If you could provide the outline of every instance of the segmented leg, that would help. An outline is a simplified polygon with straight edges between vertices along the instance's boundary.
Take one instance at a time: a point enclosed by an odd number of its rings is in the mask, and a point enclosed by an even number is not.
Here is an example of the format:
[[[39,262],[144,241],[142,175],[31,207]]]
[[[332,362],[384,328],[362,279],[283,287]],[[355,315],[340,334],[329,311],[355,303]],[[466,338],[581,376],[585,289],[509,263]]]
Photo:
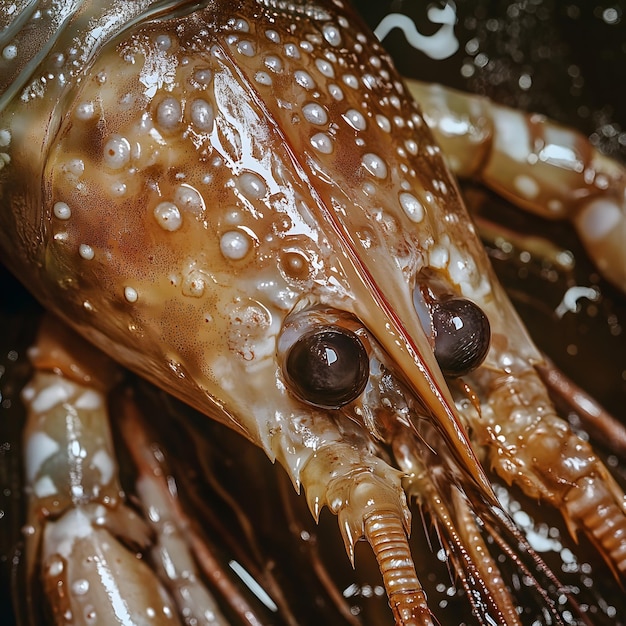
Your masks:
[[[147,564],[134,553],[149,546],[151,532],[141,518],[125,505],[119,481],[103,391],[90,382],[89,358],[69,368],[64,348],[56,347],[53,334],[40,342],[32,354],[36,372],[22,393],[27,409],[27,421],[24,437],[29,523],[34,531],[28,536],[26,551],[28,609],[35,612],[37,577],[41,579],[46,598],[48,612],[56,624],[92,624],[96,621],[108,624],[174,624],[178,622],[177,613],[163,586]],[[73,380],[65,374],[72,374],[81,381]],[[56,372],[47,371],[54,363]]]
[[[599,153],[582,134],[534,114],[527,114],[494,103],[487,99],[450,89],[409,80],[406,84],[422,108],[427,122],[447,157],[451,169],[460,177],[477,179],[515,204],[546,218],[571,220],[586,250],[604,276],[622,290],[626,290],[626,169],[618,162]]]
[[[33,607],[38,575],[41,579],[48,611],[55,623],[147,625],[188,623],[209,626],[224,626],[228,623],[203,581],[208,578],[249,626],[263,623],[228,578],[182,510],[157,461],[137,409],[129,395],[116,404],[114,412],[108,407],[106,395],[118,371],[108,360],[56,323],[47,319],[31,355],[36,372],[22,393],[28,414],[24,437],[27,486],[29,497],[29,521],[34,531],[27,537],[26,560],[29,602]],[[136,491],[147,522],[128,507],[118,477],[116,455],[109,428],[109,413],[121,421],[122,432],[137,467]],[[30,623],[38,623],[38,616],[32,615]]]
[[[528,496],[543,499],[561,510],[572,534],[579,530],[583,531],[595,545],[618,577],[626,576],[626,498],[590,445],[575,434],[566,422],[557,417],[536,371],[531,369],[514,375],[484,374],[481,378],[481,385],[488,401],[482,408],[482,416],[468,411],[471,426],[478,440],[490,450],[490,461],[496,472],[509,484],[517,484]]]
[[[174,478],[168,475],[159,460],[145,430],[143,420],[131,395],[127,393],[121,402],[119,419],[121,431],[138,471],[136,487],[146,518],[156,537],[150,551],[160,578],[164,580],[181,614],[185,616],[186,623],[201,626],[225,626],[229,623],[223,615],[218,604],[202,582],[204,576],[218,589],[238,615],[244,616],[244,622],[250,626],[260,626],[261,622],[252,608],[228,578],[224,576],[219,563],[204,544],[177,500]]]

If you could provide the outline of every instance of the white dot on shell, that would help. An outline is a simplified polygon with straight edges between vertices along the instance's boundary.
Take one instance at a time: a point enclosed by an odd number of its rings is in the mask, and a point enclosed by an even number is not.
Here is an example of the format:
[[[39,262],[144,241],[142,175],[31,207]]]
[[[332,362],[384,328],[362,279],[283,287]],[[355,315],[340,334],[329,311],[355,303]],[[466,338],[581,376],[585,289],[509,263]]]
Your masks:
[[[2,50],[2,55],[5,60],[12,60],[17,57],[17,49],[16,45],[12,44],[11,44],[7,46]]]
[[[88,580],[84,579],[78,579],[73,582],[71,587],[72,591],[75,595],[82,595],[86,594],[89,590],[90,586]]]
[[[116,181],[111,184],[110,189],[111,195],[119,197],[125,195],[127,188],[126,184],[122,182]]]
[[[268,55],[264,61],[265,66],[269,69],[275,73],[281,72],[283,68],[283,63],[281,59],[277,56],[272,55]]]
[[[432,267],[439,269],[443,269],[448,265],[449,261],[449,252],[445,247],[437,245],[433,247],[430,251],[429,258],[429,262]]]
[[[353,89],[357,89],[359,86],[358,80],[357,79],[354,75],[350,74],[345,74],[342,79],[344,83],[345,84],[349,87]]]
[[[171,47],[172,41],[169,35],[165,34],[160,34],[156,36],[155,41],[156,47],[160,50],[164,52],[168,51]]]
[[[306,120],[310,123],[317,125],[325,125],[328,120],[328,116],[326,110],[320,105],[316,103],[307,103],[302,107],[303,114]]]
[[[71,210],[69,206],[64,202],[57,202],[54,204],[53,211],[54,215],[57,219],[64,220],[68,220],[71,216]]]
[[[196,215],[200,215],[205,208],[204,201],[200,193],[194,188],[185,184],[178,187],[174,194],[174,198],[176,206],[183,210],[187,211]]]
[[[269,86],[273,84],[272,78],[268,73],[263,71],[260,71],[255,73],[255,81],[260,84],[264,85]]]
[[[79,254],[83,259],[88,260],[92,260],[95,255],[94,251],[92,247],[86,244],[81,244],[79,247]]]
[[[411,221],[418,223],[422,221],[424,217],[424,210],[423,206],[415,196],[407,192],[402,192],[399,196],[400,203],[404,211]]]
[[[309,90],[314,89],[316,85],[315,82],[308,72],[301,70],[297,70],[294,74],[294,78],[296,83],[305,89]]]
[[[334,47],[340,45],[342,41],[341,34],[338,28],[331,24],[326,24],[323,28],[323,33],[324,37],[329,44]]]
[[[241,192],[246,196],[250,198],[261,199],[266,195],[267,191],[266,185],[263,181],[257,174],[250,172],[244,172],[237,179],[238,186]]]
[[[376,77],[374,75],[370,74],[364,74],[361,79],[363,84],[368,90],[372,90],[376,88],[378,82]]]
[[[585,241],[594,243],[601,242],[613,231],[624,234],[623,208],[612,199],[596,198],[587,204],[578,215],[576,219],[576,226],[579,231],[585,233]]]
[[[92,102],[84,102],[79,104],[78,104],[75,110],[75,116],[78,120],[83,121],[89,120],[93,118],[95,111],[94,106]]]
[[[343,92],[340,86],[339,86],[335,84],[330,84],[328,88],[330,94],[335,100],[339,101],[343,100],[344,96]]]
[[[356,130],[365,130],[367,125],[365,118],[358,110],[354,109],[350,109],[343,114],[343,118]]]
[[[210,131],[213,125],[214,117],[212,105],[203,99],[196,99],[191,104],[191,119],[194,125],[201,131]]]
[[[284,46],[286,56],[295,59],[299,59],[300,57],[300,53],[296,45],[292,43],[289,43]]]
[[[251,244],[249,237],[244,233],[240,231],[227,231],[220,237],[220,249],[224,257],[231,260],[241,260],[248,254]]]
[[[321,74],[329,78],[334,78],[335,74],[332,64],[327,61],[323,59],[316,59],[315,63],[317,68]]]
[[[156,206],[153,213],[160,227],[167,231],[173,232],[179,229],[182,224],[182,217],[177,206],[171,202],[162,202]]]
[[[272,29],[269,29],[265,31],[265,33],[266,37],[271,41],[275,43],[280,43],[280,36],[278,32]]]
[[[311,137],[310,142],[314,149],[323,154],[329,154],[333,152],[334,147],[332,139],[324,133],[317,133]]]
[[[212,77],[212,71],[208,69],[197,69],[194,75],[194,80],[199,84],[204,86],[208,85],[211,81]]]
[[[562,211],[563,207],[563,202],[557,199],[552,199],[547,202],[547,206],[550,211],[556,213]]]
[[[407,139],[405,142],[405,146],[410,155],[416,155],[418,151],[418,145],[416,141],[412,139]]]
[[[203,295],[206,287],[206,284],[204,276],[200,270],[194,269],[185,277],[182,287],[182,293],[186,296],[198,298]]]
[[[130,303],[135,303],[138,299],[138,294],[136,290],[133,288],[128,286],[124,288],[124,296],[126,300]]]
[[[377,115],[376,116],[376,121],[379,127],[385,132],[390,132],[391,128],[391,124],[388,118],[383,115],[379,114]]]
[[[523,175],[517,175],[513,182],[515,188],[524,198],[531,199],[536,198],[540,191],[539,185],[535,179],[529,176]]]
[[[112,169],[120,169],[130,162],[131,148],[129,141],[124,137],[115,133],[109,138],[104,146],[103,153],[103,158],[105,165]]]
[[[387,175],[387,166],[384,160],[377,155],[372,153],[367,153],[363,155],[362,164],[369,173],[379,179],[384,179]]]
[[[238,52],[244,56],[252,57],[256,54],[256,50],[254,45],[251,41],[243,40],[238,43],[237,48]]]
[[[171,130],[176,128],[182,120],[182,111],[180,102],[176,98],[169,96],[160,102],[157,108],[157,123],[162,129]]]
[[[70,160],[62,166],[63,170],[69,177],[78,178],[84,173],[85,168],[84,161],[79,158],[70,159]]]

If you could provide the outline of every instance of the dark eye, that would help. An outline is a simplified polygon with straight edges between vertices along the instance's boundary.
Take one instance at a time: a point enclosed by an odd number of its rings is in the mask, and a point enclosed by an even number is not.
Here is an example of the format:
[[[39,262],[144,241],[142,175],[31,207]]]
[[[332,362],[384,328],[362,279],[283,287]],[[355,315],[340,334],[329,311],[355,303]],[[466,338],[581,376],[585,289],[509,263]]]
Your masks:
[[[284,365],[284,374],[292,392],[302,400],[310,404],[323,408],[338,408],[356,399],[365,388],[369,375],[369,360],[366,350],[357,335],[350,331],[336,326],[327,326],[302,335],[294,344],[288,352]]]
[[[490,345],[490,327],[488,319],[482,310],[475,304],[469,300],[461,298],[453,298],[439,303],[433,309],[432,315],[435,338],[435,356],[444,374],[453,377],[463,376],[480,365],[486,356]]]

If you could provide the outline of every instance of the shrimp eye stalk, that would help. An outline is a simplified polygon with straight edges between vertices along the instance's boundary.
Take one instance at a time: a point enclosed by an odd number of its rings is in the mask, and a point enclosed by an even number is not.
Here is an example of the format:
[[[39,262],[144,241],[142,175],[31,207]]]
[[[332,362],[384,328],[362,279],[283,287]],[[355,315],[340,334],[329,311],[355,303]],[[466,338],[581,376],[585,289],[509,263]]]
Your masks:
[[[369,358],[363,343],[354,332],[338,326],[330,325],[317,328],[302,335],[289,350],[283,363],[283,374],[289,390],[302,401],[320,408],[337,409],[355,400],[364,390],[369,377]]]
[[[455,297],[438,302],[432,309],[432,315],[435,349],[435,356],[444,375],[451,377],[459,377],[467,374],[478,367],[486,358],[490,345],[491,332],[488,318],[479,306],[467,299]]]

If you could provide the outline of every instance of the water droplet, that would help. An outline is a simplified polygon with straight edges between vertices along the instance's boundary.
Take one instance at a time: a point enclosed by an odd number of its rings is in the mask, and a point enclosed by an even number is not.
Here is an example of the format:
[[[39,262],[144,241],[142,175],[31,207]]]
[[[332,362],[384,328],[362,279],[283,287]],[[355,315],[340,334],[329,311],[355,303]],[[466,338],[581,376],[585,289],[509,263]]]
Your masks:
[[[387,174],[387,166],[384,160],[377,155],[372,153],[365,153],[362,159],[362,164],[368,172],[377,178],[382,179],[386,178]]]
[[[344,96],[342,89],[337,85],[335,84],[331,84],[328,88],[330,94],[335,100],[339,101],[343,100]]]
[[[71,216],[71,210],[69,206],[64,202],[57,202],[54,204],[53,211],[54,215],[57,219],[64,220],[68,220]]]
[[[272,29],[269,29],[265,31],[265,33],[266,37],[271,41],[275,43],[280,43],[280,36],[278,32]]]
[[[182,224],[182,218],[179,210],[177,206],[170,202],[162,202],[154,208],[154,215],[158,223],[163,229],[171,232],[179,229]]]
[[[162,129],[169,130],[175,129],[180,123],[182,119],[182,112],[180,103],[175,97],[169,96],[160,102],[157,108],[157,123]]]
[[[251,57],[256,54],[256,50],[254,45],[251,41],[243,40],[238,43],[237,47],[237,51],[241,54],[245,56]]]
[[[191,119],[194,125],[201,131],[210,131],[213,125],[214,119],[213,107],[203,99],[196,99],[191,104]]]
[[[238,187],[243,194],[250,198],[261,199],[266,195],[267,191],[266,185],[258,175],[250,172],[243,172],[238,178]]]
[[[93,248],[90,246],[86,244],[81,244],[79,247],[79,254],[83,259],[87,260],[91,260],[93,259],[95,254]]]
[[[403,191],[399,196],[400,203],[404,211],[411,221],[418,223],[422,221],[424,217],[424,208],[417,198],[411,194]]]
[[[376,116],[376,121],[379,127],[385,132],[390,132],[391,130],[391,125],[389,120],[386,116],[379,114],[377,115]]]
[[[94,115],[95,111],[94,106],[92,102],[84,102],[76,106],[75,112],[75,116],[78,120],[82,121],[86,121],[92,119]]]
[[[104,147],[103,152],[103,157],[105,165],[112,169],[120,169],[126,165],[130,159],[131,147],[129,142],[125,137],[115,134],[109,138]]]
[[[324,133],[317,133],[311,137],[310,142],[314,149],[321,153],[325,154],[329,154],[333,152],[334,147],[332,139]]]
[[[329,78],[334,78],[335,74],[332,64],[327,61],[323,59],[316,59],[315,63],[317,68],[321,74]]]
[[[320,105],[316,103],[308,103],[303,106],[303,113],[306,120],[310,123],[317,125],[322,125],[326,124],[328,120],[328,116],[326,110]]]
[[[138,294],[136,290],[134,288],[127,286],[124,290],[124,296],[126,300],[130,303],[135,303],[138,299]]]
[[[314,89],[316,85],[313,79],[307,71],[301,70],[297,70],[294,74],[294,78],[297,84],[304,88],[308,90]]]
[[[331,24],[326,24],[323,28],[323,33],[324,37],[329,44],[334,47],[340,45],[342,41],[341,34],[339,30],[335,25]]]
[[[367,125],[366,121],[364,117],[360,112],[355,109],[349,109],[342,117],[356,130],[365,130]]]
[[[240,231],[228,231],[223,234],[220,240],[220,249],[225,258],[232,260],[241,260],[247,255],[251,247],[249,237],[244,233]]]
[[[76,595],[82,595],[86,594],[89,590],[89,582],[85,579],[77,579],[72,585],[72,592]]]

